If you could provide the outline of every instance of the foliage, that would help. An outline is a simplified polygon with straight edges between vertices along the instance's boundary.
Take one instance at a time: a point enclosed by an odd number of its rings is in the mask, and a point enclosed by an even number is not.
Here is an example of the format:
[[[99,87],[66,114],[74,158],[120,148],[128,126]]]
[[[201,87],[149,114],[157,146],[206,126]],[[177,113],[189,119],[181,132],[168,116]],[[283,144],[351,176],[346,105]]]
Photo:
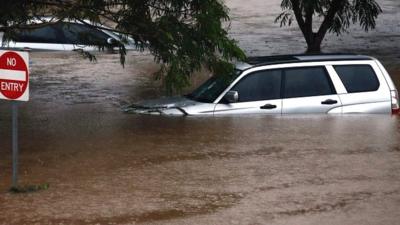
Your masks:
[[[382,11],[378,3],[374,0],[282,0],[281,6],[284,11],[276,18],[275,22],[280,22],[281,26],[290,25],[295,18],[307,42],[309,51],[319,51],[323,39],[328,32],[338,35],[348,31],[350,25],[358,23],[366,31],[376,28],[376,20],[378,16]],[[313,31],[314,21],[314,17],[322,18],[317,31]]]
[[[49,184],[45,183],[46,184],[33,185],[29,185],[13,187],[8,190],[12,193],[28,193],[35,192],[43,190],[45,190],[49,189]]]
[[[10,34],[17,29],[35,26],[35,24],[28,24],[27,21],[45,16],[50,16],[60,20],[77,20],[89,26],[96,26],[104,24],[113,25],[113,30],[133,38],[140,50],[148,49],[154,56],[155,61],[162,64],[161,68],[157,75],[165,80],[168,91],[179,90],[189,84],[189,77],[195,71],[205,66],[214,72],[228,73],[233,67],[227,62],[236,59],[244,59],[245,55],[233,39],[229,38],[223,23],[229,22],[228,10],[220,0],[72,0],[6,0],[0,11],[0,30]],[[121,62],[124,62],[125,49],[120,47]]]

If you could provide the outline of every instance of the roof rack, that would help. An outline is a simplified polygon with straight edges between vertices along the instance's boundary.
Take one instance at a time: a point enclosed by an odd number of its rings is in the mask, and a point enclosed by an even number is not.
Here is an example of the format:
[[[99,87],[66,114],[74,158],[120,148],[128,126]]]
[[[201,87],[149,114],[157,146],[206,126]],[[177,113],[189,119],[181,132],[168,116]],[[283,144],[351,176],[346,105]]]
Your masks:
[[[275,56],[264,56],[248,57],[247,62],[248,63],[254,65],[262,63],[269,63],[285,61],[298,61],[298,59],[293,55],[279,55]]]
[[[263,65],[278,64],[295,62],[299,62],[322,61],[326,61],[349,60],[370,60],[371,58],[367,56],[360,55],[349,53],[328,53],[326,54],[304,54],[288,55],[266,56],[248,57],[246,62],[251,65]]]

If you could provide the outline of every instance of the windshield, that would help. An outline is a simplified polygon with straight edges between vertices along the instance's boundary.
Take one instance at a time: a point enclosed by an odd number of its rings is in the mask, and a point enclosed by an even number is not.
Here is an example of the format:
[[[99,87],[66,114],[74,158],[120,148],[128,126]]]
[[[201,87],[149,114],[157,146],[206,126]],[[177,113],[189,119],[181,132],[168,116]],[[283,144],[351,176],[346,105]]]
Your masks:
[[[238,77],[241,73],[243,71],[237,70],[235,70],[234,74],[231,76],[220,76],[214,75],[190,94],[186,95],[187,98],[197,101],[201,102],[210,103],[214,102],[217,97],[230,85],[232,81]]]

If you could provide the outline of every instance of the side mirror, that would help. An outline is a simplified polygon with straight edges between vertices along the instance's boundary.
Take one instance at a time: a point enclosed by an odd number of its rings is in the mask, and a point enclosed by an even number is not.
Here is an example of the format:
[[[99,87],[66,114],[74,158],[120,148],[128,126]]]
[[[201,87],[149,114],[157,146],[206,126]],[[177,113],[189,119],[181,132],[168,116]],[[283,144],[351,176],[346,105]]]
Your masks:
[[[107,41],[107,43],[111,45],[115,45],[117,42],[117,40],[113,38],[108,38]]]
[[[224,99],[229,103],[234,103],[238,102],[239,98],[239,93],[236,91],[229,91],[225,94]]]

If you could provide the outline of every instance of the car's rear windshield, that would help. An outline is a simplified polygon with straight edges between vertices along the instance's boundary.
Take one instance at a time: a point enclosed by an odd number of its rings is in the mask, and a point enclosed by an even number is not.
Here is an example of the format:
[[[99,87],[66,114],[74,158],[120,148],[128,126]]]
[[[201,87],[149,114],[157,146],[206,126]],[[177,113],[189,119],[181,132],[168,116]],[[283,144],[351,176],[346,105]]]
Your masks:
[[[380,84],[378,79],[373,69],[370,65],[338,65],[334,67],[336,71],[343,83],[348,93],[366,92],[375,91],[379,89]]]
[[[235,70],[233,74],[227,76],[221,75],[215,75],[213,76],[204,83],[201,85],[191,93],[184,96],[186,97],[192,100],[193,100],[206,103],[211,103],[215,101],[217,97],[219,97],[221,94],[232,82],[234,80],[240,75],[242,71],[240,70]]]

